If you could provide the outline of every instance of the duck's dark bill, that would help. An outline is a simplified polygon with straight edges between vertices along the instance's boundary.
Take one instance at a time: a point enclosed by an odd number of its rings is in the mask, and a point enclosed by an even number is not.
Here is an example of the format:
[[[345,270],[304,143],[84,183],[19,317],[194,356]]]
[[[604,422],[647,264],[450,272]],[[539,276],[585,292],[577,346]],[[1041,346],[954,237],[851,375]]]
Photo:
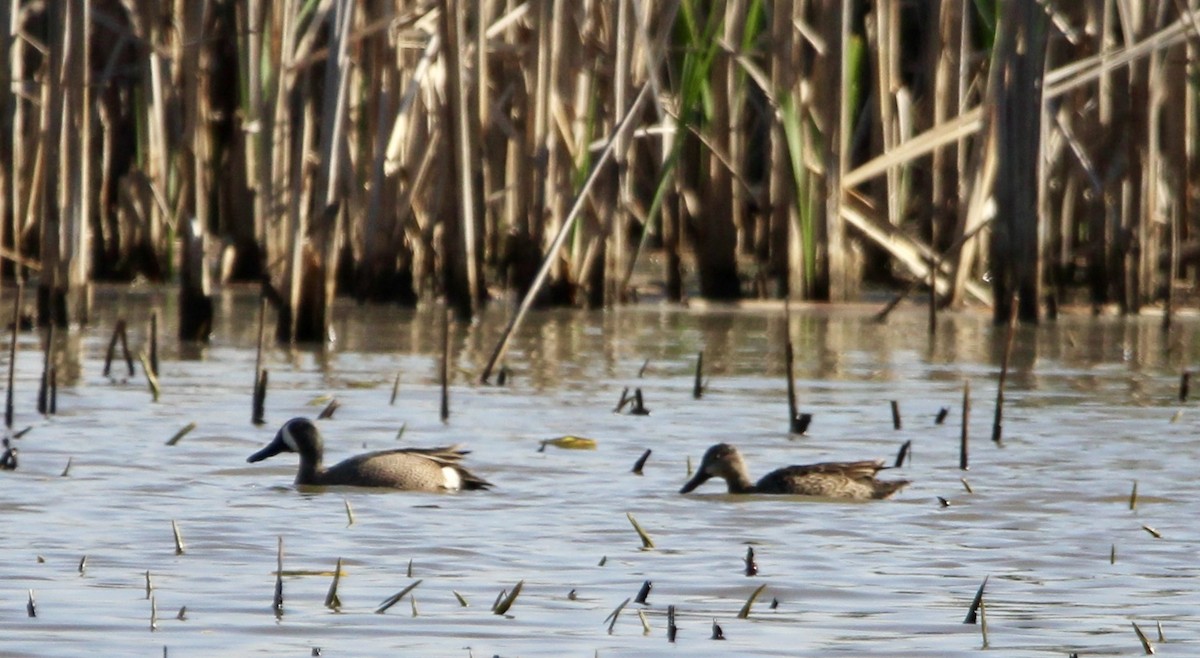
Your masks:
[[[680,490],[681,494],[689,493],[703,483],[713,476],[705,471],[701,470],[696,473],[693,478],[684,485]]]
[[[287,450],[286,444],[276,435],[276,438],[259,451],[248,457],[247,461],[251,463],[261,461]]]

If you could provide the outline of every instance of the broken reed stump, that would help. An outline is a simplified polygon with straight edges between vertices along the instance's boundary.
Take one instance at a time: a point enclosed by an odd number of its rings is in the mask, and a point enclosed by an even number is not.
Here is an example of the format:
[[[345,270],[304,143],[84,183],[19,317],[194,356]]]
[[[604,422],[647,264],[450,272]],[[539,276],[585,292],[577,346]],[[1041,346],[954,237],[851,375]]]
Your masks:
[[[668,605],[668,621],[667,630],[668,642],[673,643],[676,641],[677,631],[678,630],[675,622],[675,605]]]
[[[647,605],[647,598],[651,591],[653,586],[651,580],[645,580],[637,595],[633,601],[638,604]]]
[[[969,458],[968,453],[969,435],[968,424],[970,409],[970,385],[969,380],[965,380],[964,383],[962,407],[962,415],[960,441],[960,470],[969,470]]]
[[[10,430],[13,426],[13,416],[14,412],[13,405],[15,359],[18,333],[20,326],[20,313],[23,290],[23,283],[19,275],[16,280],[18,284],[15,298],[12,319],[12,328],[9,353],[9,364],[5,412],[5,427]],[[31,607],[32,605],[32,593],[31,595]]]
[[[911,461],[911,447],[912,441],[911,439],[904,442],[901,446],[899,450],[893,467],[896,468],[902,467],[906,460]]]
[[[1152,655],[1156,653],[1149,639],[1140,628],[1136,622],[1131,622],[1136,635],[1143,649],[1144,655]]]
[[[761,593],[766,589],[767,585],[766,583],[760,585],[753,591],[737,615],[737,618],[742,619],[746,619],[748,618],[753,605]]]
[[[259,371],[252,398],[252,423],[256,425],[261,425],[265,424],[265,399],[269,377],[268,370],[264,368]]]
[[[170,446],[174,446],[187,434],[196,428],[197,424],[194,422],[190,422],[178,431],[170,438],[166,441],[165,445]]]
[[[890,402],[893,424],[894,430],[901,430],[902,428],[901,416],[898,401],[896,400],[891,400]]]
[[[656,548],[654,542],[637,521],[632,514],[627,512],[627,517],[633,527],[641,540],[643,550],[648,550]]]
[[[627,598],[610,613],[608,617],[606,617],[605,622],[609,622],[607,634],[612,634],[619,615],[632,599]]]
[[[789,416],[789,433],[803,435],[807,430],[812,418],[811,413],[799,413],[794,381],[793,368],[794,355],[792,344],[789,339],[785,345],[785,354]]]
[[[703,385],[703,351],[700,351],[697,357],[692,394],[694,399],[700,399],[702,396],[704,386]]]
[[[1017,299],[1014,294],[1012,299],[1006,338],[1003,352],[1000,375],[998,381],[996,402],[992,433],[993,443],[1000,444],[1002,440],[1004,389],[1008,371],[1017,324]]]
[[[506,614],[514,603],[521,592],[525,581],[521,580],[515,585],[511,591],[506,594],[503,593],[494,606],[492,612],[497,615],[502,616]]]
[[[335,412],[340,406],[340,403],[334,397],[318,415],[317,420],[332,418]]]
[[[0,470],[10,471],[18,469],[18,448],[12,446],[9,436],[2,439],[2,444],[4,449],[2,454],[0,454]]]
[[[160,395],[160,388],[158,379],[148,361],[148,358],[145,352],[139,352],[139,357],[143,367],[147,380],[148,387],[152,394],[152,398],[154,402],[158,402]]]
[[[935,424],[939,425],[943,424],[948,415],[949,411],[949,407],[941,407],[938,412],[935,418]]]
[[[267,304],[267,298],[265,290],[261,290],[259,300],[255,370],[252,392],[252,423],[256,425],[265,424],[265,399],[267,380],[266,370],[263,366],[263,351],[265,335],[265,312]]]
[[[425,580],[415,580],[402,590],[385,599],[376,607],[376,615],[383,615],[391,606],[401,602],[408,593],[414,590],[419,585]]]
[[[617,405],[613,408],[613,413],[620,413],[627,404],[632,401],[632,397],[628,395],[629,391],[629,387],[624,387]]]
[[[977,590],[963,623],[966,624],[973,624],[977,623],[978,616],[978,612],[982,604],[984,592],[989,577],[986,575],[983,581]]]
[[[631,472],[638,475],[643,475],[643,468],[645,464],[652,452],[652,449],[646,449],[635,463]]]
[[[338,557],[332,581],[324,601],[324,607],[335,610],[341,609],[341,602],[338,593],[338,588],[343,565],[343,558]]]
[[[276,578],[273,595],[272,608],[277,618],[282,617],[284,600],[283,593],[282,569],[283,559],[283,543],[282,536],[277,537],[277,561]]]
[[[645,407],[642,391],[640,388],[636,388],[633,397],[633,403],[629,412],[629,415],[637,415],[642,416],[650,414],[650,410]]]
[[[172,519],[171,524],[173,533],[174,547],[176,555],[182,555],[185,551],[185,547],[176,521]]]
[[[758,566],[755,559],[755,554],[752,547],[747,547],[747,553],[744,559],[745,564],[745,568],[744,572],[745,576],[749,577],[757,575],[758,571]]]
[[[128,376],[132,378],[135,374],[134,362],[128,346],[127,327],[125,320],[119,319],[116,323],[106,353],[105,364],[103,375],[107,377],[110,376],[112,360],[114,360],[116,347],[119,341],[122,348],[122,355],[126,362],[128,371]]]

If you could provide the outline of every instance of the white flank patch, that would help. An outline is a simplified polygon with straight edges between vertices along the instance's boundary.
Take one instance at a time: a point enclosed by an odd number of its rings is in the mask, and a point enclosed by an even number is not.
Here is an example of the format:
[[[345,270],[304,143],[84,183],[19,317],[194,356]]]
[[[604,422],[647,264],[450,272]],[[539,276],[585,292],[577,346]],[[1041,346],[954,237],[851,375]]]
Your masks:
[[[446,466],[442,468],[443,479],[444,477],[443,487],[450,490],[457,490],[461,488],[462,482],[461,474],[453,467]]]

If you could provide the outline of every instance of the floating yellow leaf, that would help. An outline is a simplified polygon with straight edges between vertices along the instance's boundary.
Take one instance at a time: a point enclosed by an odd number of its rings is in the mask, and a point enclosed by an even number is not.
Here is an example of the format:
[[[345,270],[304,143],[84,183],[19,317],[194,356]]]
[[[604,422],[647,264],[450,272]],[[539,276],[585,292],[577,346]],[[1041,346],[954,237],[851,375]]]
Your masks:
[[[544,450],[545,445],[551,445],[556,447],[565,449],[588,450],[593,450],[597,448],[597,443],[594,439],[572,436],[568,435],[553,439],[545,440],[541,441],[541,446]]]

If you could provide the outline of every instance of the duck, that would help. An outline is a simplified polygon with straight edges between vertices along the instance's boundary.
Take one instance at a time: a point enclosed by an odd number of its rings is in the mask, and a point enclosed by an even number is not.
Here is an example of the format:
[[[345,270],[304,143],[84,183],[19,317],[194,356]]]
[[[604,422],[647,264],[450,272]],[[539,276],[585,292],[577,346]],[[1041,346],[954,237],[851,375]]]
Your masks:
[[[464,490],[486,490],[494,485],[464,468],[458,463],[469,452],[456,445],[431,448],[404,448],[371,452],[351,457],[328,468],[323,466],[324,447],[321,433],[312,420],[298,416],[283,424],[270,443],[247,458],[250,463],[258,462],[283,452],[299,453],[299,468],[294,484],[304,486],[347,486],[389,488],[400,490],[438,492]]]
[[[886,468],[881,460],[833,462],[786,466],[768,473],[755,483],[750,478],[745,461],[736,447],[726,443],[720,443],[710,447],[705,453],[695,474],[679,491],[683,494],[689,493],[714,476],[725,479],[730,494],[783,494],[817,496],[831,498],[864,500],[888,498],[909,484],[906,480],[883,481],[875,479],[875,475]]]

